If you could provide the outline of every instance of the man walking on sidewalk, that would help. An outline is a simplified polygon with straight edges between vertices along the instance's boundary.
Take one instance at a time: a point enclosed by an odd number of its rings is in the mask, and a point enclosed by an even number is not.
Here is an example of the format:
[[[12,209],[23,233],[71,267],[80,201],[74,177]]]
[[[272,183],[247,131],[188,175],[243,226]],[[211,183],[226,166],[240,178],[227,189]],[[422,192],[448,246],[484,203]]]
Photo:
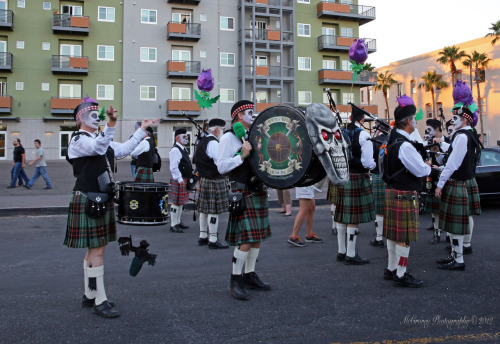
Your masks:
[[[35,153],[36,158],[28,164],[31,166],[34,163],[36,163],[34,173],[31,179],[25,186],[27,189],[31,189],[33,185],[41,175],[45,181],[46,185],[44,188],[45,190],[52,189],[52,185],[47,173],[46,166],[47,166],[44,153],[44,149],[41,146],[41,142],[39,139],[35,139],[34,142],[35,148],[37,149]]]
[[[11,170],[11,180],[10,185],[6,188],[16,188],[16,182],[19,178],[19,186],[23,185],[23,181],[28,184],[29,180],[24,170],[25,164],[25,151],[23,147],[19,138],[14,138],[13,143],[14,148],[13,155],[13,166]]]

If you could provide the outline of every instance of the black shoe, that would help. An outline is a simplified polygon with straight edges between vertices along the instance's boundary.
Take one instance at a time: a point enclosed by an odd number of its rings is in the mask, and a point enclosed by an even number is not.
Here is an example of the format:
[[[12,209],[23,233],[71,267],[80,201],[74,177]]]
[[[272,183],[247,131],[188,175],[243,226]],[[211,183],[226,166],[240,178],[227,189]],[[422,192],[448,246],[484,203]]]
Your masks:
[[[172,227],[171,225],[170,230],[172,232],[179,233],[183,233],[184,231],[178,226],[180,225],[175,225]]]
[[[463,247],[463,254],[472,254],[472,246],[468,246],[470,247]]]
[[[370,243],[371,246],[380,247],[384,247],[384,243],[383,240],[379,240],[373,239],[375,240],[371,240]]]
[[[85,296],[87,295],[83,295],[81,303],[82,305],[82,307],[90,307],[94,306],[95,301],[95,297],[94,299],[90,299]],[[107,302],[113,307],[115,306],[114,302],[108,300]]]
[[[454,257],[450,255],[451,256],[448,256],[444,258],[436,260],[437,263],[440,264],[447,264],[453,261],[454,261]]]
[[[118,311],[114,309],[114,308],[107,300],[105,301],[99,305],[93,305],[92,309],[94,313],[98,314],[100,316],[107,318],[114,318],[119,316],[120,315]]]
[[[42,189],[47,190],[52,189],[52,187],[47,187],[47,186]]]
[[[354,257],[345,256],[345,261],[343,262],[347,265],[359,265],[368,264],[370,260],[366,259],[362,259],[357,253]]]
[[[244,284],[243,280],[243,276],[239,275],[231,275],[230,283],[229,288],[231,295],[232,296],[236,299],[241,300],[248,300],[250,297],[249,293]]]
[[[432,224],[430,227],[426,228],[426,230],[433,231],[434,231],[434,227]]]
[[[178,225],[180,228],[184,230],[184,229],[188,229],[190,227],[182,223],[182,220]]]
[[[386,268],[384,270],[384,277],[383,275],[384,280],[394,280],[394,276],[396,276],[396,269],[392,271]]]
[[[395,273],[394,277],[394,281],[396,285],[407,287],[417,288],[423,286],[423,281],[415,278],[409,273],[405,272],[404,276],[400,278]]]
[[[208,242],[208,248],[211,249],[226,249],[230,247],[226,244],[222,243],[221,242],[217,240],[216,242]]]
[[[450,243],[450,236],[446,235],[446,242]]]
[[[431,244],[436,244],[440,242],[440,236],[436,235],[434,235],[432,239],[430,241]]]
[[[456,262],[456,260],[452,259],[454,260],[446,264],[439,265],[438,267],[439,269],[448,270],[465,270],[465,263],[460,263]]]
[[[337,261],[344,261],[346,256],[346,254],[344,253],[338,253],[337,256]]]
[[[248,273],[244,273],[243,276],[243,280],[246,285],[251,289],[256,289],[263,290],[267,291],[271,289],[270,285],[261,281],[257,274],[255,272],[252,272]]]
[[[198,245],[203,246],[203,245],[207,245],[209,241],[208,242],[208,237],[206,238],[198,238]]]
[[[12,189],[16,187],[14,186],[10,186],[10,185],[5,188],[10,189]]]
[[[32,188],[25,184],[21,185],[23,186],[27,189],[31,189]]]

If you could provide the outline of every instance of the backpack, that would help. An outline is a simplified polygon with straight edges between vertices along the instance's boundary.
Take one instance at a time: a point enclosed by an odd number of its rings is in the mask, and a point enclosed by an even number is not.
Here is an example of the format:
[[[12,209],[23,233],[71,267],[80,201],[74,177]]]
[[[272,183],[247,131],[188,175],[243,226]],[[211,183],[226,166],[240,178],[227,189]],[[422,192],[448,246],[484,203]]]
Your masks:
[[[341,129],[342,134],[346,142],[347,146],[347,153],[348,161],[351,161],[359,163],[361,162],[359,158],[354,157],[352,152],[353,148],[353,144],[355,135],[357,132],[361,132],[362,130],[361,128],[355,127],[353,130],[344,128]]]
[[[160,171],[161,167],[161,158],[156,147],[155,146],[155,151],[153,155],[153,168],[152,166],[153,172],[157,172]]]

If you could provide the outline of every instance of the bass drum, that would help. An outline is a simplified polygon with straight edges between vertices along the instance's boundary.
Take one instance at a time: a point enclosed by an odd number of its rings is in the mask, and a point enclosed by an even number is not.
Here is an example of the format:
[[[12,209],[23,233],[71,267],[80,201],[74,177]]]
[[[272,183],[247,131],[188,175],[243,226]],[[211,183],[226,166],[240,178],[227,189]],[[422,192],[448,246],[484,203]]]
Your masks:
[[[250,157],[250,165],[255,175],[267,186],[276,189],[285,189],[312,185],[324,178],[326,173],[317,156],[313,151],[306,126],[304,112],[298,108],[284,105],[276,105],[266,109],[257,116],[249,131],[248,139],[252,146],[252,153]]]
[[[141,225],[159,225],[168,223],[168,199],[169,183],[163,183],[117,182],[117,188],[119,192],[117,221],[122,224]]]
[[[379,167],[379,159],[381,159],[383,154],[383,150],[381,153],[381,149],[384,143],[385,143],[389,136],[388,134],[381,134],[371,139],[371,140],[373,144],[373,155],[376,165],[376,166],[372,171],[371,169],[371,173],[376,174],[380,174]]]

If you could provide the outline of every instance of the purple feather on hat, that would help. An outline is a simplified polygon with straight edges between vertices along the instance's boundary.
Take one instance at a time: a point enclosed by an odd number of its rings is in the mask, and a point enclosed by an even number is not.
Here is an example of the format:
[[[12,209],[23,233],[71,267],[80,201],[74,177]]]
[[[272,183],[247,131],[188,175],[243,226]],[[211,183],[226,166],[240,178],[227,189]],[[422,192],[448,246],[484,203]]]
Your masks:
[[[407,96],[405,94],[400,97],[397,97],[397,100],[400,107],[404,107],[408,105],[414,105],[414,102],[412,98]]]
[[[210,68],[206,70],[202,70],[197,80],[197,84],[200,91],[209,92],[214,88],[214,79],[212,75],[211,69]]]
[[[478,111],[475,111],[473,114],[473,120],[471,124],[472,127],[475,127],[477,125],[478,119]]]
[[[469,86],[465,82],[461,80],[457,80],[457,82],[455,83],[453,91],[453,95],[454,103],[462,103],[467,106],[473,103],[473,99],[471,90]]]
[[[351,46],[349,50],[349,58],[359,64],[362,64],[367,60],[368,56],[368,50],[365,44],[365,39],[355,39]]]
[[[82,103],[89,102],[94,103],[98,103],[97,101],[89,97],[88,96],[88,95],[84,97]]]

